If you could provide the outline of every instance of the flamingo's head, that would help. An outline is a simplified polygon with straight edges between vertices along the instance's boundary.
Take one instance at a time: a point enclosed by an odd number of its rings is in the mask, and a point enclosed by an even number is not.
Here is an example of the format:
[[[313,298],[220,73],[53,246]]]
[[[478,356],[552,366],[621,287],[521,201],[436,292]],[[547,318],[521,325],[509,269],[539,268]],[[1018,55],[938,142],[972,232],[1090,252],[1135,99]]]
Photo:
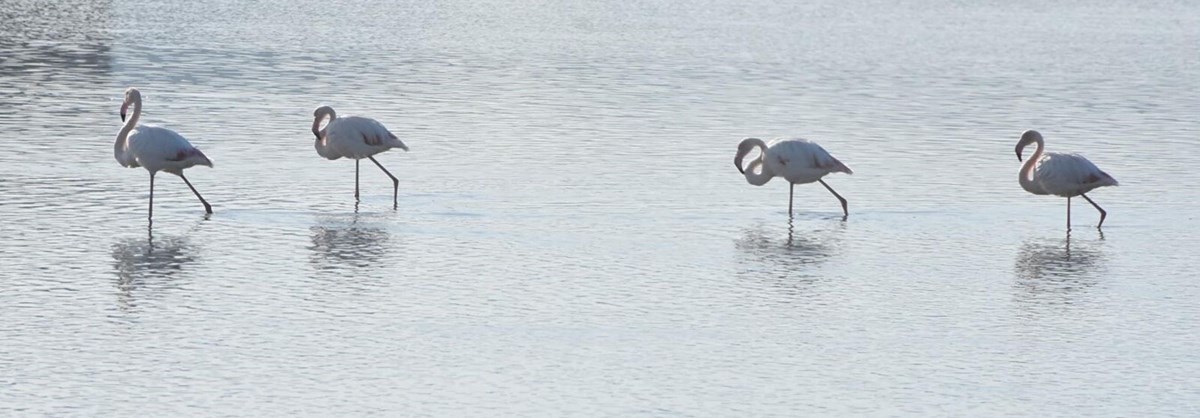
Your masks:
[[[745,173],[745,169],[743,166],[743,162],[745,158],[754,148],[764,143],[761,140],[756,138],[745,138],[739,143],[737,152],[734,160],[735,166],[740,173]]]
[[[328,113],[332,114],[334,112],[331,106],[324,105],[315,109],[313,113],[313,117],[320,117],[324,114]]]
[[[1043,142],[1043,139],[1039,132],[1035,130],[1027,130],[1022,134],[1021,138],[1017,144],[1015,150],[1019,162],[1023,160],[1022,152],[1025,147],[1033,143],[1039,143]]]
[[[329,106],[320,106],[314,110],[313,116],[315,117],[312,126],[312,131],[318,141],[322,138],[320,127],[321,122],[324,120],[327,114],[331,119],[336,118],[336,112]]]
[[[126,119],[127,108],[132,104],[141,102],[141,98],[140,91],[133,87],[130,87],[125,91],[122,105],[120,109],[120,115],[123,123]]]

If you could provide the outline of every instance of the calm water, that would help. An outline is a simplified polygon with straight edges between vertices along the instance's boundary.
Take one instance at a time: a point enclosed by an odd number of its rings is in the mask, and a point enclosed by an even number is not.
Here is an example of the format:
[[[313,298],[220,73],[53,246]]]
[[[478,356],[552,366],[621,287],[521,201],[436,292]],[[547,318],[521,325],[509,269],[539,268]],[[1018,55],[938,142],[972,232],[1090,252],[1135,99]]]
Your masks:
[[[0,342],[0,415],[282,415],[305,414],[698,416],[833,415],[1197,415],[1200,402],[1200,283],[1197,272],[1200,141],[1200,4],[1193,2],[967,2],[775,1],[410,2],[385,6],[366,1],[15,1],[0,4],[0,123],[6,135],[0,161]],[[112,157],[122,90],[137,85],[145,95],[144,121],[177,129],[216,163],[187,173],[217,212],[210,218],[178,178],[158,176],[154,227],[147,232],[148,174],[120,167]],[[730,164],[738,139],[787,135],[813,137],[857,172],[827,179],[850,203],[851,218],[842,223],[838,202],[817,184],[796,187],[796,219],[788,220],[785,182],[750,187]],[[1082,152],[1122,183],[1090,194],[1110,212],[1102,235],[1092,227],[1099,216],[1083,200],[1075,201],[1074,232],[1066,236],[1064,199],[1028,195],[1017,184],[1013,145],[1026,128],[1040,128],[1051,150]],[[399,210],[391,210],[391,182],[371,164],[362,165],[363,203],[353,205],[353,162],[322,160],[311,146],[311,111],[320,104],[382,120],[413,149],[378,157],[401,180]]]

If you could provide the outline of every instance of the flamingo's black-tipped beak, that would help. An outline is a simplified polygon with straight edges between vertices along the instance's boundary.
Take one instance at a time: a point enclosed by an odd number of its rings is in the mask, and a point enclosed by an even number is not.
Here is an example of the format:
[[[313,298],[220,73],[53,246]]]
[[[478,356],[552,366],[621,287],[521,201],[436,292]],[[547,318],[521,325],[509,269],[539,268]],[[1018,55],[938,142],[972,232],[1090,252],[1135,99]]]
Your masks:
[[[1022,150],[1019,146],[1015,151],[1019,162],[1023,161]]]
[[[122,112],[120,113],[121,121],[124,122],[125,122],[126,118],[126,113]]]
[[[734,162],[735,166],[739,172],[740,173],[744,174],[744,170],[742,166],[741,168],[740,162],[736,158]]]
[[[316,139],[316,140],[320,140],[321,138],[319,133],[315,133],[314,131],[314,135]]]

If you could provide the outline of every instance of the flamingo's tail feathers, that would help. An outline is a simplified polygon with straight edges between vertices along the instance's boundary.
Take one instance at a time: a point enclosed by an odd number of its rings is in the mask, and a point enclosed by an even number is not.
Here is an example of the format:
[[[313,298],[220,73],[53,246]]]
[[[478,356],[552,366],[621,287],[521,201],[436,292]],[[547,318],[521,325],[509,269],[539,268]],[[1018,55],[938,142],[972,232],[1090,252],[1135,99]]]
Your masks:
[[[393,148],[399,148],[409,152],[409,148],[393,134],[389,132],[386,139],[385,143]]]
[[[190,148],[190,149],[177,152],[175,158],[168,158],[169,161],[175,161],[185,163],[184,167],[198,165],[202,165],[210,167],[214,167],[212,161],[202,152],[198,149],[194,148]]]
[[[829,168],[830,168],[830,172],[840,172],[848,174],[853,174],[853,170],[835,158],[833,158],[832,163]]]
[[[1117,186],[1120,184],[1113,177],[1103,172],[1093,172],[1083,179],[1082,183],[1092,187]]]
[[[196,165],[204,165],[213,168],[213,163],[204,153],[197,149],[193,149],[191,155],[189,155],[189,159],[195,162]]]

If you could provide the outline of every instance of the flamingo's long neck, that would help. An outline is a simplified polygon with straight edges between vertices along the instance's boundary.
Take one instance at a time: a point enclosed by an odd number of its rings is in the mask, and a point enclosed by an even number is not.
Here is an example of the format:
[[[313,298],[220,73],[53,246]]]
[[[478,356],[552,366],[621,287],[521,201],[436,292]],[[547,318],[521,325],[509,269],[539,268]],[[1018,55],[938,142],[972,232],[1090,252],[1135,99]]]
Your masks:
[[[318,137],[320,137],[320,126],[322,122],[328,117],[331,123],[337,118],[335,111],[331,108],[324,108],[314,117],[314,121],[312,125],[312,132]]]
[[[756,186],[762,186],[771,180],[775,175],[765,164],[765,160],[768,148],[764,142],[757,139],[753,141],[755,147],[759,148],[759,156],[749,164],[747,169],[744,174],[749,183]]]
[[[764,164],[768,148],[763,140],[756,138],[746,138],[739,144],[739,148],[734,161],[735,164],[744,175],[749,183],[753,185],[760,186],[768,182],[775,175]],[[742,168],[743,158],[756,148],[759,150],[759,155],[746,166]]]
[[[1037,146],[1034,153],[1023,165],[1019,173],[1019,181],[1022,188],[1030,193],[1042,195],[1048,194],[1043,188],[1032,180],[1033,172],[1037,164],[1043,156],[1044,148],[1044,141],[1039,137],[1036,142]]]
[[[133,115],[126,119],[125,123],[120,131],[118,135],[117,140],[114,144],[114,155],[119,161],[124,162],[124,156],[129,133],[135,128],[140,116],[142,103],[140,97],[136,97],[133,103]]]
[[[328,159],[335,159],[342,156],[329,148],[328,143],[320,128],[321,123],[328,117],[329,119],[329,124],[326,124],[326,130],[330,124],[332,124],[336,118],[336,113],[330,108],[321,110],[314,119],[312,130],[316,137],[314,146],[319,155]]]
[[[762,186],[771,180],[775,175],[764,164],[764,160],[762,154],[759,157],[749,163],[744,172],[746,180],[751,184],[757,186]]]

